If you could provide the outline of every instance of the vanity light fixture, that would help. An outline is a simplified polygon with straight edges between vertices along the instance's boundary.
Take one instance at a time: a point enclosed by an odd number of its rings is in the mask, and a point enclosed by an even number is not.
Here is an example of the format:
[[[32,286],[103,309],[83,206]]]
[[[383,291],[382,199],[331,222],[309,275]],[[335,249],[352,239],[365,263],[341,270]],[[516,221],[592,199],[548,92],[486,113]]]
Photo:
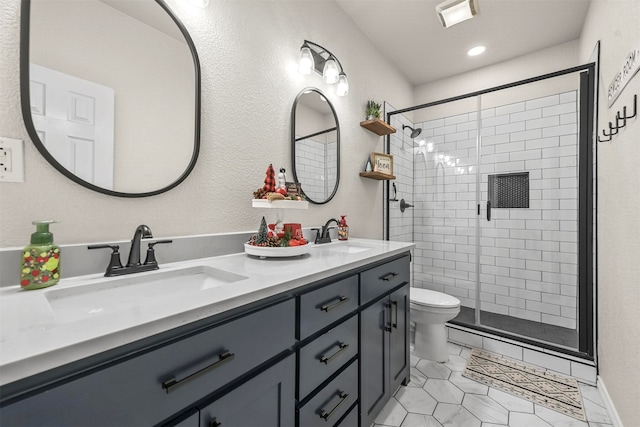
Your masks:
[[[446,28],[472,18],[479,13],[477,0],[446,0],[439,4],[435,8],[442,25]]]
[[[298,66],[298,71],[302,74],[309,75],[315,67],[314,59],[310,49],[306,41],[300,49],[300,58]]]
[[[346,96],[349,91],[349,84],[345,73],[338,58],[325,48],[315,43],[305,40],[300,49],[300,57],[298,65],[299,72],[303,74],[310,74],[313,69],[323,76],[323,80],[328,84],[336,84],[335,89],[335,94],[339,96]]]

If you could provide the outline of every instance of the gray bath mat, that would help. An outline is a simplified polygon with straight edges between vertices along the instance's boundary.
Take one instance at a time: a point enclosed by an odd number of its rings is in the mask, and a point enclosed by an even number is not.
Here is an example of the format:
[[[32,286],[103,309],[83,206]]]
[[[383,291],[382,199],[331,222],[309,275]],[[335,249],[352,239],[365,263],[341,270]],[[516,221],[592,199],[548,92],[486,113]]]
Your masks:
[[[542,369],[536,368],[519,361],[481,350],[473,349],[468,359],[463,376],[480,382],[487,385],[525,399],[585,422],[585,415],[577,380],[548,372]]]

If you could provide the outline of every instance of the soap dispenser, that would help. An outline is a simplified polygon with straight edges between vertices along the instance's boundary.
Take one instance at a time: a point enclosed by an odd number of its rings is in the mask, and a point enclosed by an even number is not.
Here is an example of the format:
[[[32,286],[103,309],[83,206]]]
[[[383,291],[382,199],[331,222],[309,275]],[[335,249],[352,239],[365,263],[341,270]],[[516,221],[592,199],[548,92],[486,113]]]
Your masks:
[[[338,225],[338,240],[348,240],[349,231],[349,227],[346,221],[346,215],[341,215],[341,218]]]
[[[36,232],[31,235],[31,244],[25,247],[22,253],[21,260],[21,271],[20,280],[21,288],[27,290],[38,289],[54,285],[58,283],[60,279],[60,248],[53,243],[53,234],[49,232],[49,225],[58,221],[32,221],[36,228]]]

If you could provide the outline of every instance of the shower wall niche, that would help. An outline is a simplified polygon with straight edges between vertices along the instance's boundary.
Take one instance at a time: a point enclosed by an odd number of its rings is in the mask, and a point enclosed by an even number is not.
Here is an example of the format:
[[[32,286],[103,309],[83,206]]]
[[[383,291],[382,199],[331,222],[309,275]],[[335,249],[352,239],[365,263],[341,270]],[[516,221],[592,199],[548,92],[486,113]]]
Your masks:
[[[578,349],[579,307],[579,179],[580,75],[575,74],[559,78],[551,84],[545,81],[433,105],[409,113],[391,115],[391,125],[399,129],[404,123],[423,130],[419,137],[411,139],[407,132],[389,137],[390,152],[395,156],[397,199],[405,198],[416,207],[402,213],[394,201],[388,203],[388,236],[390,240],[413,240],[416,244],[413,260],[413,286],[444,292],[460,299],[464,308],[459,317],[462,322],[509,330],[515,323],[521,326],[510,332],[574,349]],[[507,192],[489,197],[489,181],[496,190]],[[516,197],[503,208],[506,195]]]

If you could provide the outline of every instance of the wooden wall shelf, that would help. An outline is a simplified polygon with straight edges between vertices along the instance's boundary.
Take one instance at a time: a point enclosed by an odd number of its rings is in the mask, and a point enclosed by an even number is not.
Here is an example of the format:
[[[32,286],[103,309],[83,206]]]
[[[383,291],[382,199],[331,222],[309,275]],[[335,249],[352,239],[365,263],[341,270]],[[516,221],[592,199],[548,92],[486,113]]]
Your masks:
[[[381,136],[391,134],[396,132],[396,129],[391,126],[385,122],[381,120],[376,118],[377,119],[368,120],[360,122],[361,127],[365,128]]]
[[[359,176],[371,179],[380,180],[393,180],[397,178],[393,175],[390,175],[378,172],[360,172]]]

